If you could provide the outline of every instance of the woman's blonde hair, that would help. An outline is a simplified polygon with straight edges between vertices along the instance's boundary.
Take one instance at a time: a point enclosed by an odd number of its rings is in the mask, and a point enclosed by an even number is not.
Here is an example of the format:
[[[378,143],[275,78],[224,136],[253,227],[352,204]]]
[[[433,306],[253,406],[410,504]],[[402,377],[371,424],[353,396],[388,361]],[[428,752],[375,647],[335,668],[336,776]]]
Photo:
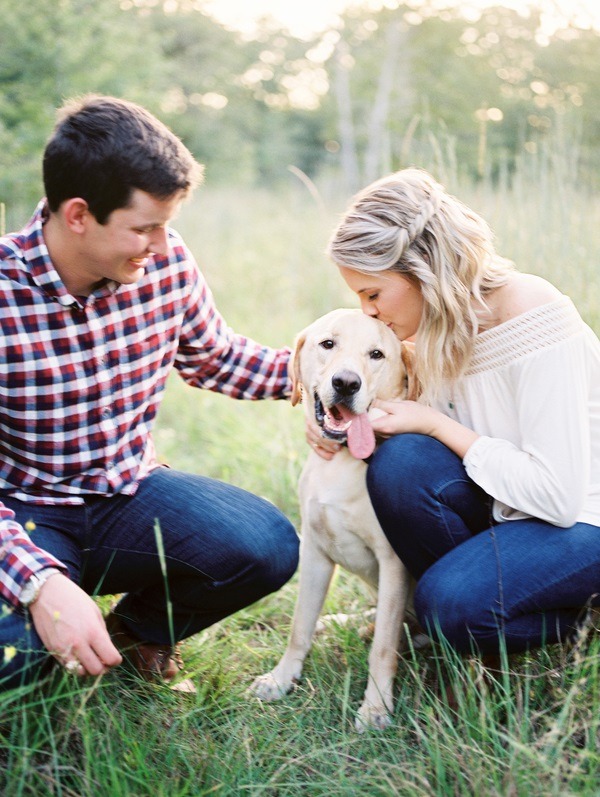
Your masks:
[[[376,181],[357,194],[332,236],[326,251],[335,264],[365,273],[391,271],[400,273],[418,283],[424,302],[424,308],[416,339],[417,370],[423,383],[426,397],[433,399],[444,383],[454,381],[467,369],[479,323],[486,310],[485,297],[491,290],[506,283],[509,274],[514,268],[513,264],[497,255],[494,249],[491,230],[483,219],[459,200],[451,195],[425,171],[411,167]]]

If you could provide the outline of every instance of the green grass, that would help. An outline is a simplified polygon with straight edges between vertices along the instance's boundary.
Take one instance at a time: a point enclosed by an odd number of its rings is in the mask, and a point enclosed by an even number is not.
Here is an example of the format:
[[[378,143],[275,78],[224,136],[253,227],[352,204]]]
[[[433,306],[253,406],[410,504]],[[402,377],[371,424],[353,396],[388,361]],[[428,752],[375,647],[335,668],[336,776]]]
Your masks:
[[[296,578],[281,591],[185,643],[185,659],[200,689],[195,697],[135,683],[116,671],[97,682],[81,684],[60,672],[42,685],[0,695],[0,793],[9,797],[132,797],[242,796],[461,795],[526,797],[600,794],[600,637],[590,621],[575,648],[554,647],[509,661],[509,671],[490,692],[478,661],[459,659],[446,649],[407,652],[400,661],[393,727],[383,733],[356,734],[353,722],[365,685],[368,647],[359,634],[360,617],[346,626],[333,626],[315,640],[300,686],[283,702],[265,705],[245,696],[253,677],[272,667],[285,646],[295,599]],[[290,178],[290,189],[277,192],[203,188],[177,221],[210,281],[222,312],[233,327],[271,345],[291,344],[298,329],[332,307],[356,304],[323,254],[328,234],[345,202],[323,195],[323,207]],[[155,439],[161,457],[175,467],[226,479],[271,499],[297,523],[296,481],[306,453],[301,410],[282,402],[239,402],[191,389],[174,377],[169,384]],[[451,189],[484,214],[496,230],[500,252],[514,259],[521,269],[546,275],[575,300],[587,321],[600,332],[598,197],[582,196],[551,166],[517,175],[514,188],[452,184]],[[340,572],[327,600],[326,611],[360,613],[368,598],[354,578]],[[457,685],[460,701],[455,714],[438,697],[441,672]]]
[[[366,648],[355,627],[335,628],[317,639],[302,683],[288,699],[278,704],[262,704],[246,698],[245,690],[253,675],[271,665],[284,644],[294,590],[288,587],[280,598],[261,610],[249,609],[187,644],[187,660],[201,691],[193,698],[129,682],[115,673],[90,686],[80,687],[61,674],[41,687],[2,698],[4,789],[6,795],[67,795],[114,797],[137,795],[356,795],[593,795],[598,793],[600,701],[599,677],[600,639],[589,634],[574,651],[552,650],[519,659],[491,692],[481,683],[479,662],[465,662],[446,652],[409,654],[400,662],[394,727],[383,733],[355,734],[352,718],[361,696],[366,668]],[[436,696],[435,681],[440,667],[466,689],[455,714]]]

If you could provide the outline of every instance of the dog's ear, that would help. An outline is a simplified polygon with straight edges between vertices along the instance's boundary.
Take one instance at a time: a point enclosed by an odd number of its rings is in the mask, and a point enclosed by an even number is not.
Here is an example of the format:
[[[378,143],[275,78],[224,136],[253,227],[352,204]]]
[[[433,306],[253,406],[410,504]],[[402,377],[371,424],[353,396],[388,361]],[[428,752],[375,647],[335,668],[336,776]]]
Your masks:
[[[415,343],[407,341],[402,341],[401,346],[401,358],[406,372],[407,384],[407,391],[406,400],[417,400],[421,392],[421,385],[415,370]]]
[[[300,371],[300,355],[306,339],[305,331],[301,331],[296,338],[290,362],[291,364],[291,374],[292,384],[291,403],[293,407],[302,401],[302,387]]]

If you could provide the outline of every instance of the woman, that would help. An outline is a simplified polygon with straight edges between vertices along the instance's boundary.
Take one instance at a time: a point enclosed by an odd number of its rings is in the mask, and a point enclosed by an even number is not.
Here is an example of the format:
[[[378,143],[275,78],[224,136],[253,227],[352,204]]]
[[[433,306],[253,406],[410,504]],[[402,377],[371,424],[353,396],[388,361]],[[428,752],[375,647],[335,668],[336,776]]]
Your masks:
[[[495,654],[504,646],[511,653],[569,638],[587,606],[600,604],[600,341],[581,319],[571,301],[542,278],[521,273],[495,253],[488,224],[421,170],[407,169],[377,181],[358,194],[330,240],[329,253],[350,288],[358,295],[363,311],[389,325],[400,339],[414,339],[418,372],[424,385],[421,401],[377,402],[385,415],[372,423],[377,434],[386,439],[368,466],[368,488],[377,516],[390,542],[417,581],[415,607],[421,623],[433,634],[442,635],[459,651]],[[330,457],[335,449],[309,429],[323,456]]]

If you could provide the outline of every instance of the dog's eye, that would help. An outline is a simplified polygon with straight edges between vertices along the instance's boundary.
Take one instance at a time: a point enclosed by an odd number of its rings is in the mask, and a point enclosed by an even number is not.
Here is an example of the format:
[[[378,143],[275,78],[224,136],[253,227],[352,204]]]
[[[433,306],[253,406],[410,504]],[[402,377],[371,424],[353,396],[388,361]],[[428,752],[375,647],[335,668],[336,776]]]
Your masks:
[[[380,350],[378,349],[374,349],[376,350],[372,350],[369,354],[370,358],[375,360],[379,360],[385,357],[384,353]]]
[[[323,348],[329,350],[333,348],[334,346],[334,341],[330,339],[326,339],[322,341],[321,341],[319,345]]]

